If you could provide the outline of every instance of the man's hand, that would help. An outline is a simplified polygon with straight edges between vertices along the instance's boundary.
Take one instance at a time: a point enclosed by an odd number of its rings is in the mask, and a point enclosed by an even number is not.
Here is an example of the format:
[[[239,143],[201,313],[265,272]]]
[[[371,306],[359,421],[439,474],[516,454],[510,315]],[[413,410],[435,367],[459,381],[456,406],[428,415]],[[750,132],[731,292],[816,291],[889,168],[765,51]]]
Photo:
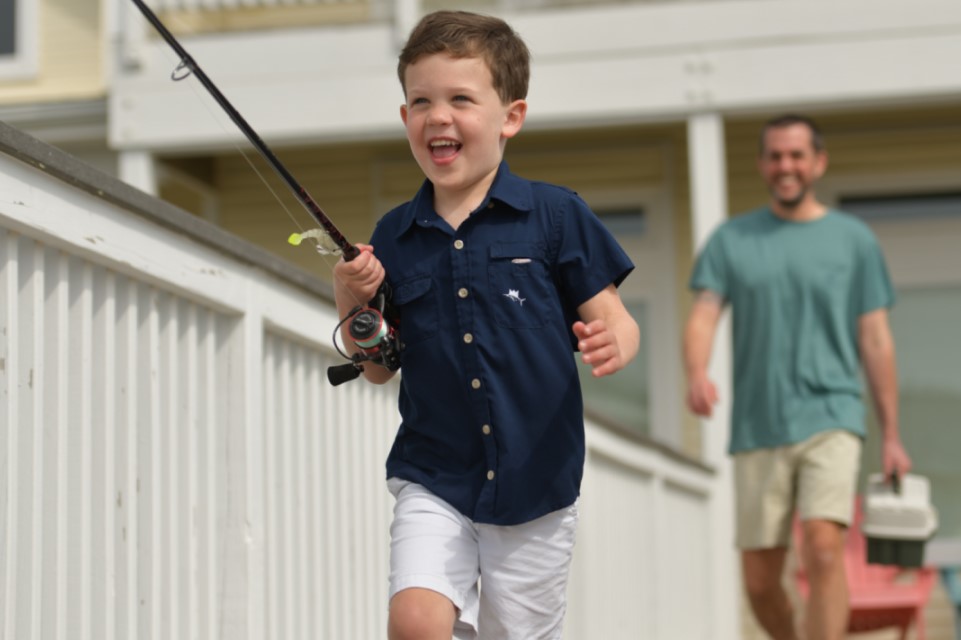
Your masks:
[[[718,402],[718,393],[715,385],[706,374],[714,338],[724,305],[724,299],[717,293],[707,289],[698,291],[689,317],[685,327],[683,346],[683,357],[688,384],[687,405],[694,414],[703,417],[711,417],[714,405]]]
[[[690,410],[696,415],[703,417],[711,417],[713,412],[713,406],[717,403],[719,398],[715,384],[706,376],[699,376],[690,380],[688,384],[687,403]]]
[[[882,447],[882,467],[885,477],[890,477],[896,473],[899,478],[908,473],[912,467],[912,462],[903,445],[899,438],[885,438]]]

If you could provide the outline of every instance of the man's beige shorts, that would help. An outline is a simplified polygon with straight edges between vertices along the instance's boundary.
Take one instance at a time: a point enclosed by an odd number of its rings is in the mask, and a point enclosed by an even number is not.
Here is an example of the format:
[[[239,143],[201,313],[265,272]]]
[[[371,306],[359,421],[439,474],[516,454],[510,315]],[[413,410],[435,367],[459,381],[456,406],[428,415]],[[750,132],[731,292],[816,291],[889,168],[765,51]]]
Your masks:
[[[758,549],[788,546],[793,516],[796,509],[801,520],[820,519],[835,521],[848,526],[851,521],[861,454],[862,439],[849,431],[832,430],[819,433],[805,441],[789,446],[748,451],[734,455],[735,490],[737,509],[737,547],[741,549]]]

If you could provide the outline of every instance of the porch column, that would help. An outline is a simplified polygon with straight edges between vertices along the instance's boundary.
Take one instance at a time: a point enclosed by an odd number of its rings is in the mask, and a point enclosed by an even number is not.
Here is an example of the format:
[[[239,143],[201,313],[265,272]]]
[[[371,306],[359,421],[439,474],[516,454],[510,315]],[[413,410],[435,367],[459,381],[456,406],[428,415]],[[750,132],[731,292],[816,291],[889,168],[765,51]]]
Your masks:
[[[729,313],[722,316],[709,367],[709,376],[717,384],[720,401],[715,408],[713,417],[703,421],[703,459],[717,470],[717,479],[712,504],[712,566],[709,574],[713,584],[711,591],[714,595],[714,617],[718,630],[717,639],[739,638],[741,633],[740,608],[741,583],[734,543],[734,502],[731,463],[726,451],[730,429],[730,411],[732,396],[731,351]],[[725,156],[724,123],[720,113],[703,113],[690,116],[687,122],[688,153],[693,246],[696,254],[703,246],[714,229],[727,219],[727,178]]]
[[[155,158],[149,151],[143,150],[121,151],[118,160],[118,168],[119,178],[130,185],[141,190],[150,195],[156,196],[158,192],[157,166]]]

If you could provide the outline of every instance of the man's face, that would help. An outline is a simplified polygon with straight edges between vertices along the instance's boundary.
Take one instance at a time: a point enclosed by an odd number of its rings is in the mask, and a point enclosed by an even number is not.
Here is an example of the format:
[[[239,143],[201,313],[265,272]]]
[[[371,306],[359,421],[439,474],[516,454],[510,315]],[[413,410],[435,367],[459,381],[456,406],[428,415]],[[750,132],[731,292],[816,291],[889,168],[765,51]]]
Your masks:
[[[758,168],[774,200],[784,209],[795,209],[808,197],[813,197],[812,188],[814,184],[823,174],[827,165],[827,155],[822,151],[816,151],[813,144],[811,129],[803,124],[794,124],[783,127],[771,128],[765,133],[763,149],[758,159]]]

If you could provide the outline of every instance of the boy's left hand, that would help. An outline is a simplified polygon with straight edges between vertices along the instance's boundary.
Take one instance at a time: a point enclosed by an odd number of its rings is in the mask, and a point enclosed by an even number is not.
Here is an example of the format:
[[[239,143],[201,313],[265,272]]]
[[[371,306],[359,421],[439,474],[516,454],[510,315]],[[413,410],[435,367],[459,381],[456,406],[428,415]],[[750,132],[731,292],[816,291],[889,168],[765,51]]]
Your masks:
[[[578,348],[581,352],[581,358],[584,363],[592,367],[592,374],[595,378],[612,374],[623,368],[626,363],[623,358],[615,333],[611,331],[604,319],[596,319],[586,323],[580,320],[573,324],[572,329],[578,340]]]

